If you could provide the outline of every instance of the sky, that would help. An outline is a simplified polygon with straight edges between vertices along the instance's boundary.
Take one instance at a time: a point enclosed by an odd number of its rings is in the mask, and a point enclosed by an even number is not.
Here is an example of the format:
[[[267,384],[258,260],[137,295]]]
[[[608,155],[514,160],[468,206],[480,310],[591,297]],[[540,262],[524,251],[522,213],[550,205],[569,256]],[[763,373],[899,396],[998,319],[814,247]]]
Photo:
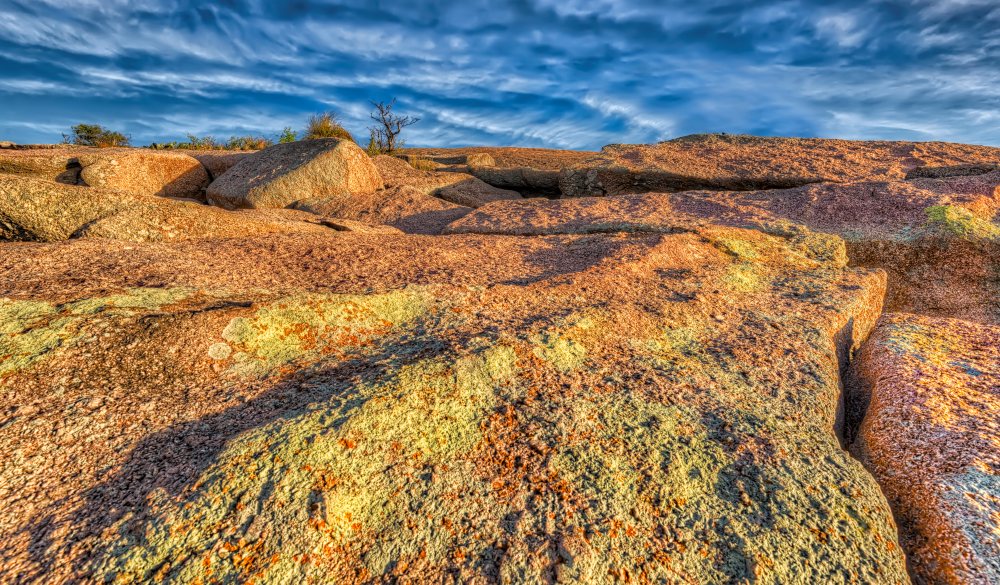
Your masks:
[[[398,99],[396,110],[422,119],[403,133],[410,146],[512,145],[595,150],[608,143],[648,143],[694,133],[717,132],[872,139],[935,140],[1000,145],[1000,0],[772,0],[488,0],[326,1],[216,0],[0,0],[0,139],[24,143],[56,142],[75,123],[97,123],[130,134],[135,144],[182,140],[189,133],[225,138],[245,134],[275,135],[285,127],[302,128],[311,113],[333,110],[359,139],[368,137],[370,100]]]

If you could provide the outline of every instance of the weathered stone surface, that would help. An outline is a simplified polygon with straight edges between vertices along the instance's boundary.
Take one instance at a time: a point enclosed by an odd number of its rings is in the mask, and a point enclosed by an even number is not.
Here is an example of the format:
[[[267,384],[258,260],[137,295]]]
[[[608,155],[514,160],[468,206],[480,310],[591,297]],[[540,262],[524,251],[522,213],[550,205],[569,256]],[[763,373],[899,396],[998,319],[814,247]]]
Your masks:
[[[591,155],[527,149],[455,149],[423,154],[448,163],[447,172],[417,171],[396,158],[378,157],[368,163],[387,188],[351,193],[318,171],[304,174],[322,189],[295,197],[291,209],[226,210],[187,201],[75,184],[86,166],[125,183],[115,150],[77,149],[109,157],[86,165],[57,148],[0,159],[0,241],[0,259],[0,445],[0,582],[244,582],[907,583],[903,551],[918,582],[995,582],[1000,501],[996,408],[1000,341],[1000,174],[990,149],[938,143],[867,143],[691,136],[653,147],[609,147],[639,187],[668,164],[685,182],[799,177],[826,180],[781,190],[693,191],[554,200],[480,199],[483,193],[505,193],[463,172],[477,152],[492,157],[499,177],[524,177],[525,168],[554,173]],[[300,168],[284,154],[261,166],[280,181]],[[858,350],[885,306],[924,314],[886,316],[857,360]]]
[[[339,197],[308,199],[297,201],[292,204],[293,208],[326,216],[359,221],[373,225],[383,224],[397,228],[407,233],[424,234],[439,234],[448,224],[469,212],[471,208],[453,204],[427,194],[413,187],[405,186],[396,186],[371,193],[356,194],[349,197]]]
[[[228,211],[191,202],[182,202],[151,200],[134,203],[109,216],[94,221],[80,228],[72,237],[93,237],[140,242],[177,241],[218,238],[243,238],[276,234],[310,233],[333,237],[333,231],[342,231],[335,225],[328,225],[326,219],[305,212],[292,210],[246,210]]]
[[[991,220],[1000,208],[1000,172],[977,176],[892,182],[863,182],[809,185],[793,189],[740,192],[702,191],[593,198],[499,202],[486,205],[448,226],[446,232],[522,235],[616,232],[670,232],[687,225],[709,222],[781,231],[788,222],[805,225],[813,230],[839,235],[846,240],[848,254],[855,265],[885,269],[890,273],[887,306],[891,311],[908,311],[1000,323],[1000,287],[995,276],[1000,269],[1000,225]]]
[[[320,220],[321,225],[339,231],[344,231],[365,234],[376,234],[391,235],[405,233],[398,229],[387,225],[375,225],[353,220],[338,218],[324,218]]]
[[[229,209],[263,207],[281,208],[299,199],[341,196],[375,191],[383,188],[383,182],[370,158],[354,142],[329,138],[274,145],[244,158],[212,182],[207,191],[208,200],[215,205]]]
[[[521,199],[521,195],[515,191],[496,188],[468,174],[453,172],[426,171],[415,169],[406,162],[396,157],[382,155],[375,157],[374,162],[384,180],[387,187],[412,187],[424,193],[455,204],[470,207],[478,207],[492,201],[512,199]]]
[[[201,163],[187,154],[168,152],[159,152],[143,149],[91,149],[80,153],[77,159],[81,166],[80,179],[86,185],[102,189],[110,189],[135,195],[155,195],[169,197],[204,199],[203,193],[209,182],[208,172]]]
[[[133,196],[104,193],[95,193],[91,188],[65,184],[29,177],[9,175],[0,175],[0,240],[29,241],[57,241],[67,239],[84,225],[115,213],[127,205]]]
[[[914,168],[906,174],[906,179],[929,178],[948,178],[962,176],[975,176],[1000,171],[1000,161],[993,163],[967,164],[947,166],[926,166]]]
[[[614,195],[624,193],[669,192],[701,189],[742,190],[789,188],[811,183],[865,180],[901,180],[917,167],[1000,162],[1000,148],[936,142],[917,142],[859,141],[719,135],[695,135],[650,145],[609,145],[599,155],[563,171],[559,184],[565,197]]]
[[[16,246],[0,257],[4,365],[0,409],[15,413],[0,433],[15,455],[0,470],[0,485],[19,494],[0,510],[1,577],[133,581],[408,581],[609,582],[628,580],[700,582],[905,582],[907,577],[888,508],[873,479],[840,448],[834,433],[840,367],[879,314],[885,276],[810,257],[784,239],[755,231],[705,225],[682,233],[518,238],[487,236],[300,235],[153,244],[82,240],[59,245]]]
[[[209,174],[211,181],[219,177],[243,159],[257,151],[202,150],[190,150],[185,152],[199,161],[205,167]]]
[[[278,233],[311,233],[332,235],[333,229],[324,226],[321,219],[314,214],[290,210],[251,210],[232,212],[191,202],[148,196],[137,196],[87,187],[67,185],[31,178],[0,175],[0,240],[53,242],[73,238],[94,237],[132,241],[178,241],[192,239],[245,237]]]
[[[0,173],[11,175],[23,175],[51,180],[69,184],[78,184],[81,167],[78,158],[79,153],[82,149],[58,148],[60,149],[20,149],[4,150],[0,155]]]
[[[436,165],[444,167],[455,167],[475,165],[476,166],[496,166],[496,161],[490,154],[479,152],[471,152],[467,153],[463,152],[447,152],[444,154],[430,154],[424,155],[408,153],[395,155],[395,157],[405,161],[410,164],[413,165],[419,161],[427,161]]]
[[[598,154],[591,151],[583,151],[512,147],[468,147],[466,148],[408,148],[403,151],[405,155],[416,156],[448,165],[462,166],[471,164],[475,166],[495,166],[505,168],[527,167],[542,170],[558,170],[581,163]],[[493,164],[486,164],[482,158],[477,163],[475,155],[487,155],[493,160]]]
[[[502,168],[470,166],[468,170],[470,174],[490,185],[500,188],[513,190],[525,194],[536,196],[556,196],[560,194],[560,172],[553,170],[543,170],[527,167]]]
[[[950,319],[937,319],[904,314],[887,314],[881,319],[871,339],[865,344],[858,363],[862,392],[858,398],[867,403],[867,412],[853,448],[882,486],[895,513],[915,580],[922,583],[959,584],[990,584],[1000,582],[1000,370],[1000,327]]]
[[[199,162],[186,154],[130,148],[112,148],[60,147],[48,149],[21,149],[5,151],[0,155],[0,173],[24,175],[70,184],[82,184],[137,195],[153,195],[200,199],[208,182],[208,173]]]

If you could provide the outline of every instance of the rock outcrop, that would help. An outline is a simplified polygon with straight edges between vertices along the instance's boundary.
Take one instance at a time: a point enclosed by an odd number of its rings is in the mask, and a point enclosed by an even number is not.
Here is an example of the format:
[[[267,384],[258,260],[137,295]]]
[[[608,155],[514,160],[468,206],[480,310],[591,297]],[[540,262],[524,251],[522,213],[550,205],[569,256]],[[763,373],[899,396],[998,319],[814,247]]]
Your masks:
[[[331,235],[336,228],[324,225],[323,219],[314,214],[291,210],[247,210],[233,212],[192,202],[149,196],[137,196],[87,187],[67,185],[38,179],[0,175],[0,241],[24,241],[55,242],[75,238],[95,237],[129,241],[179,241],[193,239],[246,237],[276,233],[311,233]]]
[[[481,149],[406,149],[406,156],[418,157],[442,165],[440,170],[467,173],[497,188],[515,191],[529,197],[556,197],[560,195],[560,170],[579,164],[598,154],[584,151],[568,151],[532,148],[492,147]]]
[[[561,191],[565,197],[601,196],[627,193],[668,192],[704,189],[727,190],[745,190],[790,188],[812,183],[866,180],[880,181],[904,179],[918,167],[935,167],[974,163],[997,164],[1000,160],[1000,148],[936,142],[903,142],[784,138],[768,138],[732,135],[693,135],[651,145],[609,145],[595,158],[563,170],[560,182]]]
[[[840,448],[834,433],[841,366],[878,316],[885,277],[806,255],[782,238],[750,230],[707,226],[676,234],[555,236],[530,239],[489,236],[307,235],[118,246],[87,239],[56,247],[19,247],[0,258],[4,368],[0,406],[15,417],[0,429],[0,439],[21,455],[0,469],[0,485],[21,495],[0,511],[3,575],[126,582],[254,581],[539,581],[606,582],[637,579],[702,582],[904,582],[906,574],[893,520],[874,480]],[[42,400],[61,387],[59,402]],[[70,363],[77,379],[62,376]]]
[[[133,196],[110,193],[95,194],[91,188],[63,184],[37,178],[9,175],[0,175],[0,241],[58,241],[68,239],[80,228],[100,218],[114,214],[133,200]]]
[[[1000,583],[1000,362],[1000,327],[952,319],[939,319],[903,314],[886,314],[863,349],[858,364],[862,395],[858,397],[868,408],[853,448],[882,486],[894,510],[916,582],[948,585]]]
[[[163,196],[170,175],[160,153],[125,149],[5,149],[0,154],[0,482],[0,582],[681,583],[986,583],[998,581],[1000,498],[996,403],[1000,398],[1000,178],[995,149],[940,143],[869,142],[705,136],[642,147],[612,146],[599,155],[515,148],[419,149],[408,154],[437,160],[431,172],[330,139],[189,160],[217,175],[209,193],[224,208]],[[515,178],[526,195],[559,173],[564,195],[596,193],[614,196],[526,199],[469,175],[469,167],[497,183]]]
[[[417,170],[400,158],[382,155],[375,157],[374,162],[384,180],[387,187],[408,187],[416,189],[428,195],[459,205],[470,207],[478,207],[492,201],[515,199],[521,199],[521,195],[515,191],[500,189],[490,185],[473,176],[464,173]]]
[[[444,165],[463,166],[495,166],[503,168],[530,168],[556,171],[582,163],[598,154],[597,152],[535,148],[509,147],[470,147],[466,148],[408,148],[403,150],[404,155],[431,160]],[[492,161],[490,165],[481,155],[489,156]]]
[[[151,195],[204,200],[204,189],[209,185],[209,176],[204,166],[196,159],[186,154],[159,152],[142,149],[92,149],[79,153],[77,159],[81,167],[80,178],[83,184],[100,189],[109,189],[136,195]]]
[[[499,188],[512,190],[517,192],[535,197],[555,197],[560,195],[560,172],[553,170],[542,170],[529,167],[522,167],[506,168],[470,166],[468,172],[484,182]]]
[[[227,209],[246,208],[282,208],[299,199],[341,196],[371,192],[383,188],[383,182],[371,159],[353,141],[328,138],[274,145],[243,158],[209,185],[206,193],[210,203]]]
[[[408,233],[421,234],[439,234],[448,224],[470,212],[471,208],[453,204],[425,193],[413,187],[405,186],[395,186],[379,191],[346,197],[321,198],[300,200],[292,204],[293,208],[331,217],[335,217],[368,223],[373,225],[382,224],[394,227]]]
[[[136,195],[152,195],[183,198],[202,199],[209,180],[207,171],[198,161],[187,154],[128,148],[109,148],[61,147],[48,149],[19,149],[0,152],[0,173],[29,176],[69,184],[81,184]]]
[[[883,269],[890,273],[887,306],[891,311],[908,311],[1000,323],[1000,288],[995,277],[1000,268],[1000,226],[992,220],[1000,209],[1000,172],[972,176],[892,182],[825,183],[792,189],[739,192],[700,191],[593,198],[499,202],[486,205],[450,225],[446,232],[523,235],[617,232],[671,232],[681,225],[709,222],[782,231],[789,222],[844,237],[852,264]]]

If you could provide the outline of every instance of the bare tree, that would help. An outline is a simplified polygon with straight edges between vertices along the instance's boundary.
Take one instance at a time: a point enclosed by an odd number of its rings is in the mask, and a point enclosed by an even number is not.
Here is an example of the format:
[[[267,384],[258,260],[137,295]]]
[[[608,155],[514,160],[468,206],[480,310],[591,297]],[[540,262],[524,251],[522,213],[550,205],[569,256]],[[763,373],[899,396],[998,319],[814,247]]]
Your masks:
[[[399,116],[392,111],[396,101],[394,97],[389,103],[371,101],[375,110],[369,115],[377,124],[370,128],[370,141],[368,149],[370,153],[390,153],[402,147],[404,142],[398,138],[403,129],[420,121],[420,118],[408,116]]]

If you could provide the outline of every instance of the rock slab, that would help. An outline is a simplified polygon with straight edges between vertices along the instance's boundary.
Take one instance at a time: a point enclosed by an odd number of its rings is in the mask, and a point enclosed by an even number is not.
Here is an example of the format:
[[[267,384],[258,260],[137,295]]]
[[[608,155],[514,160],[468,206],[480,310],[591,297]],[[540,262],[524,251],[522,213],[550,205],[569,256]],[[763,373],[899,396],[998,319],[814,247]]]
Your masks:
[[[211,183],[206,192],[210,203],[227,209],[268,207],[273,208],[285,207],[296,200],[319,197],[346,196],[357,193],[367,193],[383,188],[383,183],[377,169],[364,151],[351,141],[329,138],[274,145],[243,158]]]
[[[858,364],[867,411],[853,449],[882,486],[899,521],[904,546],[917,582],[949,585],[1000,583],[1000,385],[1000,327],[953,319],[932,318],[906,314],[886,314],[861,352]]]

